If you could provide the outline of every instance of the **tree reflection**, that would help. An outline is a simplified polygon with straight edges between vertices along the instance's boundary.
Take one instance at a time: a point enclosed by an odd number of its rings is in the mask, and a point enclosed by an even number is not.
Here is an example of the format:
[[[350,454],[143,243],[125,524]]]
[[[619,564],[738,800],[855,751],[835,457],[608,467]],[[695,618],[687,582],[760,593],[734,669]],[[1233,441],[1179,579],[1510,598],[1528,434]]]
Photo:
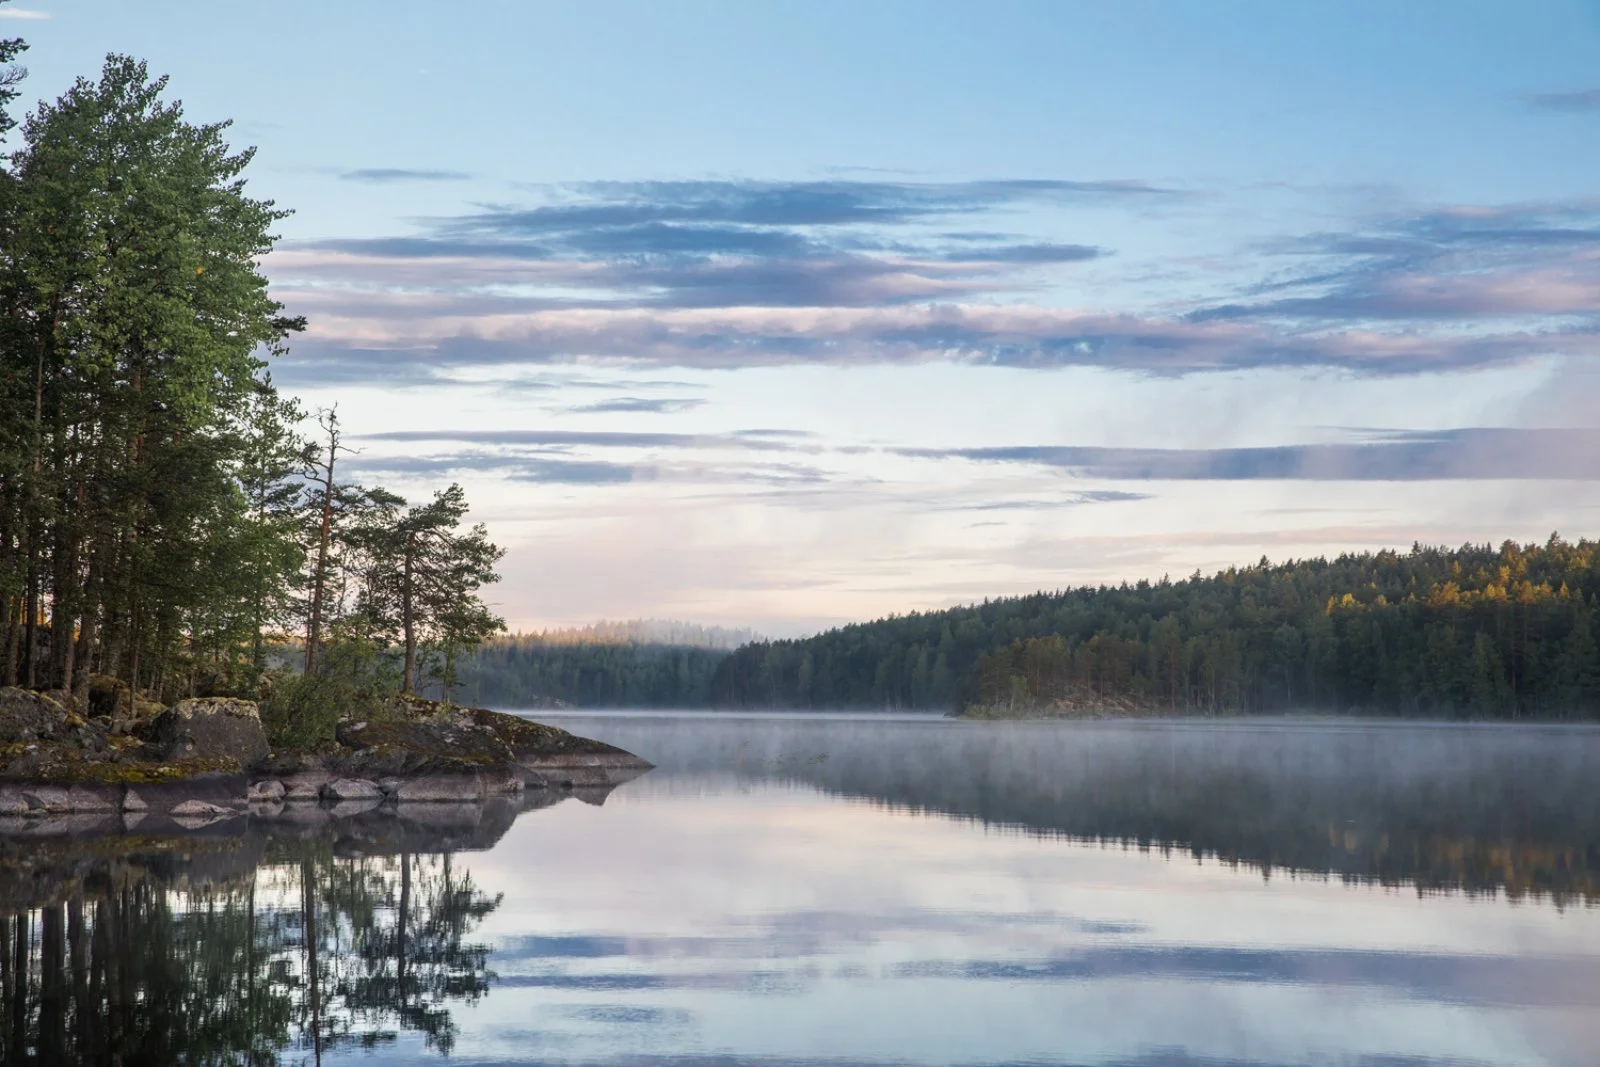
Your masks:
[[[0,1064],[103,1062],[130,1065],[320,1063],[324,1054],[340,1048],[382,1046],[408,1031],[420,1034],[427,1048],[449,1053],[457,1032],[452,1007],[475,1001],[489,991],[488,946],[472,941],[473,932],[501,901],[484,893],[452,855],[338,856],[323,842],[301,842],[272,852],[260,866],[227,878],[194,877],[193,865],[145,842],[145,851],[75,862],[73,879],[57,879],[58,870],[35,870],[29,883],[0,878]],[[33,887],[54,887],[57,895],[34,896]]]

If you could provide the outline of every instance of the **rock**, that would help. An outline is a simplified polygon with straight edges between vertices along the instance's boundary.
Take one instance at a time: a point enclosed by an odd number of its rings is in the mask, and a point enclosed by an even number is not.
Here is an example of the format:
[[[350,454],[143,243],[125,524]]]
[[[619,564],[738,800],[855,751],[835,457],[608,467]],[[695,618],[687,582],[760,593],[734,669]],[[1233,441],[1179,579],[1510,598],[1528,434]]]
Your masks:
[[[383,792],[374,782],[363,779],[340,778],[329,782],[322,787],[321,796],[324,800],[339,801],[381,800],[384,796]]]
[[[256,704],[251,701],[222,697],[183,699],[155,719],[152,740],[166,747],[167,758],[191,757],[200,759],[231,758],[247,769],[268,756],[269,749]]]
[[[293,775],[283,780],[285,791],[283,798],[286,801],[314,801],[320,798],[322,787],[332,780],[332,775],[325,771],[313,771]]]
[[[142,812],[147,810],[150,805],[131,788],[125,790],[122,802],[122,807],[125,812]]]
[[[329,764],[344,773],[372,778],[392,776],[412,777],[442,774],[470,774],[482,768],[511,766],[514,762],[514,753],[490,730],[479,728],[469,718],[453,714],[419,719],[339,723],[336,733],[340,743],[353,751],[331,759]]]
[[[64,734],[68,727],[69,712],[65,706],[48,695],[14,687],[2,687],[0,691],[0,744],[56,739]]]
[[[256,768],[259,774],[277,778],[286,778],[293,775],[311,772],[325,771],[324,761],[317,754],[293,750],[277,750],[268,754]]]
[[[90,717],[105,720],[105,728],[110,735],[119,736],[148,732],[153,722],[165,709],[163,705],[140,694],[132,693],[127,683],[110,676],[93,673],[90,677],[86,712]]]
[[[123,789],[117,786],[73,786],[68,789],[68,802],[72,812],[115,812],[123,807]]]
[[[275,779],[269,779],[252,783],[247,794],[247,799],[252,802],[261,802],[282,801],[287,791],[283,783]]]
[[[27,803],[30,814],[66,813],[72,811],[68,791],[62,788],[46,787],[34,787],[21,792],[21,797]]]
[[[26,815],[29,810],[29,804],[20,794],[13,791],[7,790],[0,793],[0,817],[13,817]]]
[[[145,805],[135,811],[169,812],[186,802],[195,801],[233,810],[244,806],[247,789],[247,779],[242,773],[227,771],[207,771],[198,773],[180,774],[158,780],[138,780],[130,784],[123,794],[123,805],[126,811],[131,796],[134,803]]]
[[[130,687],[120,679],[102,674],[90,674],[88,682],[88,704],[87,711],[91,716],[110,718],[131,716],[134,710]]]
[[[515,767],[502,772],[487,771],[480,774],[480,780],[486,796],[516,796],[522,793],[525,787],[524,777]],[[539,785],[543,787],[544,783],[540,778]]]
[[[230,808],[200,800],[187,800],[176,805],[170,809],[170,814],[175,817],[200,818],[235,816],[237,812]]]
[[[395,800],[401,803],[475,803],[481,801],[486,794],[479,774],[467,774],[435,775],[399,780],[392,793]]]
[[[189,800],[174,806],[168,813],[173,823],[184,830],[198,830],[226,820],[235,818],[241,813],[231,808],[198,800]]]

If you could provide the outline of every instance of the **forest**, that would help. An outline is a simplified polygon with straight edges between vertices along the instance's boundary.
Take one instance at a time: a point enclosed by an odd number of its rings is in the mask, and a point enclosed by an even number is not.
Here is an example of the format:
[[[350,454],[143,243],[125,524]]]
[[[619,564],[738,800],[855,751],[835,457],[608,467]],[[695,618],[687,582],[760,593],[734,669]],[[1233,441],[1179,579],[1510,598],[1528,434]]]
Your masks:
[[[487,641],[459,666],[459,695],[465,702],[501,708],[526,709],[566,705],[590,708],[695,708],[709,706],[715,672],[737,641],[754,636],[745,631],[647,621],[632,623],[603,623],[577,629],[497,636]]]
[[[983,716],[1104,714],[1253,714],[1298,711],[1438,717],[1588,719],[1600,718],[1600,541],[1567,542],[1553,534],[1546,543],[1428,547],[1230,568],[1209,577],[1068,589],[843,627],[806,639],[752,643],[723,661],[712,684],[717,706],[747,708],[927,709]]]
[[[273,683],[280,707],[316,704],[322,719],[366,690],[415,690],[430,677],[450,686],[459,655],[504,626],[477,597],[501,555],[482,526],[465,527],[466,499],[454,485],[419,503],[344,478],[345,446],[337,408],[309,412],[273,385],[268,364],[305,325],[271,297],[261,266],[288,211],[248,195],[244,175],[254,153],[227,144],[227,123],[194,124],[141,61],[112,54],[97,79],[84,78],[18,122],[4,110],[17,98],[24,41],[0,41],[0,132],[13,131],[0,172],[0,609],[0,683],[57,692],[82,706],[95,678],[113,679],[160,702],[187,695],[260,695],[271,645],[296,636],[305,672]]]

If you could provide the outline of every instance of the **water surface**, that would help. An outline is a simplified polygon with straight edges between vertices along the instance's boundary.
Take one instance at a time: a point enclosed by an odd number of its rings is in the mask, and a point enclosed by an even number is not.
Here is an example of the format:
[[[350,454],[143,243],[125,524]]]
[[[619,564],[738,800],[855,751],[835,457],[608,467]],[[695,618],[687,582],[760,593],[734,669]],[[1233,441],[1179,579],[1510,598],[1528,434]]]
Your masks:
[[[641,753],[659,769],[609,794],[537,798],[540,808],[235,819],[182,838],[12,836],[0,848],[0,886],[7,910],[0,981],[6,1062],[123,1056],[123,1062],[386,1062],[842,1065],[867,1064],[1365,1065],[1594,1065],[1600,1058],[1600,734],[1585,728],[1278,723],[963,723],[919,718],[582,715],[546,720]]]

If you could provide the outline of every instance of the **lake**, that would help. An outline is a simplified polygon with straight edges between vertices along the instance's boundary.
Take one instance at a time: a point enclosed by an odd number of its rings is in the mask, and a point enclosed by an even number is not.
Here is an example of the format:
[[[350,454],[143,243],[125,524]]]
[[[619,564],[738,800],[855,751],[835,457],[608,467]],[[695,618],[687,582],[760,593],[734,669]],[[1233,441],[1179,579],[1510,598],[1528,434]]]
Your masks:
[[[1600,730],[1580,727],[1373,724],[1332,721],[970,723],[914,717],[544,714],[538,718],[633,750],[659,767],[610,793],[530,796],[527,809],[432,806],[339,819],[318,808],[273,819],[230,819],[179,838],[91,838],[36,829],[0,840],[0,1062],[228,1062],[714,1065],[1085,1064],[1154,1067],[1582,1065],[1600,1063]]]

